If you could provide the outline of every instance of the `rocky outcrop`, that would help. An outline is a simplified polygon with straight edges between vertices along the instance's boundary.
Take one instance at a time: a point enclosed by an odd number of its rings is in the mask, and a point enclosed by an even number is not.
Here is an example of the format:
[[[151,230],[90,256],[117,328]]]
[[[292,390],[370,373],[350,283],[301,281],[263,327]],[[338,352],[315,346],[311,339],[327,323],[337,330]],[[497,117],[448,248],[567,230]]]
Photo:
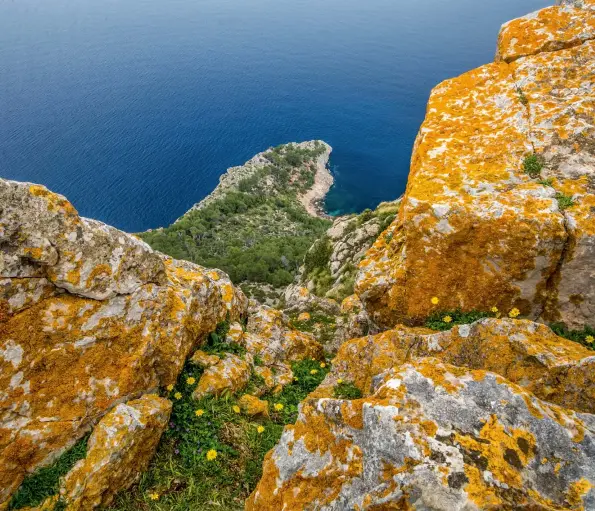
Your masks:
[[[198,399],[210,395],[220,395],[226,391],[234,393],[243,389],[248,382],[251,372],[251,367],[244,359],[232,354],[228,354],[216,363],[208,367],[203,373],[193,394],[193,399]]]
[[[484,371],[468,372],[432,359],[424,359],[389,371],[378,378],[370,396],[359,400],[313,399],[303,402],[296,424],[286,428],[279,443],[266,457],[263,478],[245,506],[248,511],[267,509],[301,510],[308,509],[342,510],[349,509],[427,509],[449,511],[456,509],[548,509],[585,510],[595,508],[595,420],[593,415],[575,413],[542,401],[496,374]]]
[[[175,382],[187,355],[225,318],[237,319],[246,313],[247,301],[222,272],[171,259],[153,251],[143,241],[98,222],[82,218],[67,200],[41,186],[0,180],[0,331],[0,509],[4,508],[26,475],[50,463],[90,430],[105,414],[118,405]]]
[[[595,278],[590,269],[594,256],[595,208],[592,178],[595,167],[595,125],[593,121],[595,56],[592,1],[585,1],[548,8],[505,25],[500,35],[497,61],[440,84],[431,94],[426,117],[415,143],[408,185],[396,220],[377,240],[361,263],[355,289],[372,317],[380,326],[389,327],[400,322],[420,323],[437,308],[430,299],[438,298],[441,310],[488,310],[495,305],[504,311],[515,307],[528,317],[565,322],[572,329],[591,323],[595,310]]]
[[[147,468],[156,448],[162,433],[167,426],[172,406],[170,401],[154,395],[146,395],[141,398],[117,406],[100,421],[89,438],[86,458],[78,462],[62,481],[61,498],[66,504],[67,511],[85,511],[106,507],[111,503],[116,492],[131,486]]]

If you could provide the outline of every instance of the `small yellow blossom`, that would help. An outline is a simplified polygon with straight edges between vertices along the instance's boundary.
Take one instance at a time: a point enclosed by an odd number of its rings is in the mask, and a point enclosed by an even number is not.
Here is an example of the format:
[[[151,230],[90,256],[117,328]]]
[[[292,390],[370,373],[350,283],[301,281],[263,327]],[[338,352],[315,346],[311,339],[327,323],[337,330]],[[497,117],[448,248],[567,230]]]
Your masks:
[[[195,411],[195,415],[198,417],[200,417],[205,413],[203,409],[198,409]]]
[[[341,378],[340,377],[337,381],[338,384],[342,384],[343,383],[343,379]]]
[[[161,496],[157,493],[151,493],[148,495],[151,500],[155,501],[159,499],[160,497]]]
[[[491,312],[494,313],[498,313],[499,311],[498,307],[494,306],[491,308]]]
[[[592,335],[587,335],[585,339],[585,341],[589,343],[593,343],[595,339]]]
[[[188,377],[186,381],[187,384],[189,385],[193,385],[196,381],[194,377]]]
[[[274,406],[275,410],[279,411],[283,410],[284,406],[284,405],[280,403],[276,403]]]
[[[212,449],[208,451],[206,455],[207,460],[211,461],[216,459],[218,454],[216,450]]]
[[[262,434],[264,432],[265,428],[261,425],[260,424],[257,428],[257,432],[260,434]]]
[[[178,400],[182,398],[182,394],[180,392],[176,392],[174,395],[174,397],[177,401]]]
[[[509,317],[514,318],[515,318],[520,315],[520,313],[519,309],[515,307],[509,313]]]
[[[240,413],[240,407],[238,405],[234,405],[232,408],[233,411],[238,414]]]
[[[299,382],[299,378],[298,377],[294,377],[293,380],[297,382],[298,380]]]
[[[431,302],[433,305],[437,305],[439,302],[439,298],[437,297],[433,297],[431,298]]]
[[[321,364],[320,362],[320,367],[323,368],[327,367],[326,366],[326,365],[323,361]]]
[[[443,322],[448,323],[452,322],[452,320],[451,316],[447,315],[448,316],[443,317]]]
[[[174,386],[175,385],[171,384],[166,387],[167,391],[171,392],[173,390]]]
[[[318,371],[316,369],[312,369],[310,372],[311,375],[313,375],[317,374]]]

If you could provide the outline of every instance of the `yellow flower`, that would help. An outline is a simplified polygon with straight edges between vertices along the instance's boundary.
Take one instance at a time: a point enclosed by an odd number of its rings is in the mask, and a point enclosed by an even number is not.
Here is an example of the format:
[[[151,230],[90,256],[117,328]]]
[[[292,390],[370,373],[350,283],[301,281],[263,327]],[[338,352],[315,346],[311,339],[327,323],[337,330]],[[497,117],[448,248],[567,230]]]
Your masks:
[[[509,317],[514,318],[515,318],[520,315],[520,312],[518,308],[513,308],[509,313]]]
[[[275,410],[279,411],[283,410],[284,406],[284,405],[280,403],[276,403],[274,406]]]
[[[437,297],[433,297],[431,298],[431,302],[433,305],[437,305],[439,302],[439,298]]]
[[[257,432],[260,434],[262,434],[264,432],[265,428],[261,425],[260,424],[257,428]]]
[[[491,312],[494,313],[498,313],[499,311],[499,309],[495,306],[494,305],[491,309]]]
[[[189,385],[193,385],[196,381],[194,377],[188,377],[186,381],[187,384]]]
[[[313,375],[317,374],[318,371],[316,369],[312,369],[310,372],[311,375]]]
[[[342,384],[343,383],[343,379],[339,378],[337,381],[338,384]]]
[[[175,385],[171,384],[166,387],[167,391],[171,392],[173,390],[174,386]]]
[[[240,407],[238,405],[234,405],[232,408],[233,411],[238,414],[240,413]]]
[[[448,323],[452,322],[452,320],[451,316],[447,315],[448,316],[443,317],[443,322]]]
[[[323,361],[321,364],[320,362],[320,367],[323,368],[327,367],[326,366],[326,365]]]
[[[198,417],[200,417],[205,413],[203,409],[198,409],[195,411],[195,415]]]
[[[150,499],[155,501],[159,499],[160,497],[161,496],[157,493],[151,493],[148,495]]]
[[[182,398],[182,394],[180,392],[176,392],[174,395],[174,397],[177,401],[178,400]]]
[[[589,343],[593,343],[595,339],[592,335],[587,335],[585,339],[585,341]]]
[[[298,380],[299,382],[299,378],[298,377],[294,377],[293,380],[297,382]]]
[[[211,461],[216,459],[218,454],[216,450],[212,449],[208,451],[206,455],[207,460]]]

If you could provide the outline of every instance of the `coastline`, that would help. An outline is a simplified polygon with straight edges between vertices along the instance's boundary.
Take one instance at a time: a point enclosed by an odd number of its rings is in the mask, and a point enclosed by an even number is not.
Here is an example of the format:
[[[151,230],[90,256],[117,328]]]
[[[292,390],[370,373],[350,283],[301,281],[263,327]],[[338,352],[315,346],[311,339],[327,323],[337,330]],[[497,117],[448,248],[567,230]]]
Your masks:
[[[311,149],[317,142],[325,146],[325,152],[316,158],[316,172],[313,186],[305,193],[298,196],[298,200],[311,216],[327,219],[331,218],[324,209],[324,199],[332,186],[334,179],[328,168],[328,164],[332,150],[332,146],[321,140],[314,140],[299,143],[288,142],[300,148]],[[174,222],[178,222],[189,213],[202,208],[206,206],[232,190],[236,190],[239,182],[252,176],[271,162],[264,156],[273,148],[268,148],[253,157],[242,165],[228,168],[226,172],[220,176],[218,185],[203,199],[196,203]]]

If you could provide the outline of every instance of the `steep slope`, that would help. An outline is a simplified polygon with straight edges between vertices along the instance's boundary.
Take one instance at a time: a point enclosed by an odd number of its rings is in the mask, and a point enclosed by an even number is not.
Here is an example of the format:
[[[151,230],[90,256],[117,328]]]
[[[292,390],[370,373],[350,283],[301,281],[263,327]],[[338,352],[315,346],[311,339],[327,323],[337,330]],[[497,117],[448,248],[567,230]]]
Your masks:
[[[431,93],[426,116],[415,144],[408,184],[397,218],[363,259],[355,288],[372,317],[379,325],[390,326],[399,322],[420,323],[437,308],[430,300],[436,296],[443,310],[489,310],[494,306],[507,311],[515,307],[529,317],[561,321],[574,328],[592,323],[595,311],[595,278],[592,271],[595,217],[593,186],[595,123],[593,117],[595,102],[595,13],[590,1],[548,8],[504,25],[500,34],[496,61],[441,84]]]
[[[177,258],[222,269],[227,272],[236,284],[254,282],[280,288],[292,282],[308,248],[331,224],[328,220],[319,216],[318,201],[322,200],[332,183],[332,177],[326,168],[332,148],[321,141],[312,141],[299,144],[285,144],[258,154],[243,166],[230,168],[221,178],[218,187],[207,197],[169,227],[142,233],[141,237],[154,248]],[[253,286],[245,286],[245,291],[251,291]]]

